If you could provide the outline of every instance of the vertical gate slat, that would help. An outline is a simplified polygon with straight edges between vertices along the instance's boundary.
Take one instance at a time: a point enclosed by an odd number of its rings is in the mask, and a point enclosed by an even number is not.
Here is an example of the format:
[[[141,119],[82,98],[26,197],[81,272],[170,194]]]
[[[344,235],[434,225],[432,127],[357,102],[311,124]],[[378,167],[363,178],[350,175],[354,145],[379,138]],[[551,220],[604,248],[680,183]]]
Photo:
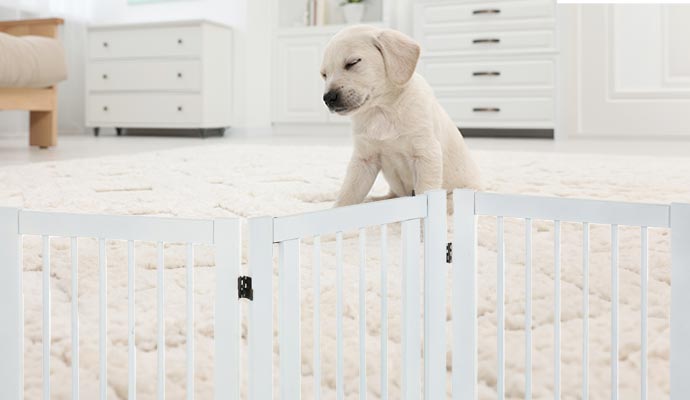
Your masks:
[[[420,220],[411,220],[402,222],[403,269],[402,278],[402,352],[402,400],[419,399],[421,395],[420,368],[421,357],[420,350],[421,339],[420,324],[420,289],[419,285],[420,277],[419,267],[420,255]]]
[[[72,335],[71,339],[72,349],[71,348],[72,356],[71,366],[72,370],[72,400],[79,400],[79,337],[78,290],[78,242],[76,237],[72,237],[70,241],[71,261],[71,315]]]
[[[612,306],[611,320],[611,400],[617,400],[618,396],[619,376],[618,372],[619,364],[619,330],[618,326],[619,322],[618,314],[619,308],[619,280],[618,263],[619,259],[618,236],[618,226],[614,224],[611,227],[611,308]]]
[[[380,371],[381,379],[381,400],[388,400],[388,310],[388,270],[387,237],[387,225],[380,225],[381,245],[381,264],[380,268],[381,302],[381,312],[380,316],[381,332],[380,356],[381,372]]]
[[[219,219],[214,221],[214,244],[216,251],[216,258],[214,332],[215,360],[214,376],[214,400],[239,400],[240,389],[240,308],[237,283],[241,261],[241,236],[240,221],[236,219]]]
[[[314,312],[313,329],[314,335],[313,342],[314,386],[314,400],[321,400],[321,365],[320,342],[320,294],[321,290],[320,286],[321,262],[321,246],[320,235],[313,238],[313,278]]]
[[[589,281],[590,233],[589,223],[584,222],[583,226],[583,297],[582,302],[583,314],[582,365],[582,374],[583,378],[582,385],[582,399],[585,400],[589,399],[589,313]]]
[[[99,238],[98,242],[99,250],[99,257],[100,285],[99,306],[100,310],[99,315],[99,358],[100,362],[99,371],[99,388],[101,400],[106,400],[107,396],[107,388],[108,384],[107,373],[107,273],[106,238]]]
[[[280,242],[279,297],[279,323],[280,377],[281,399],[299,399],[301,386],[300,327],[300,274],[299,270],[300,262],[299,252],[300,244],[299,238]]]
[[[446,341],[446,290],[447,270],[445,256],[445,248],[447,241],[446,216],[446,190],[434,190],[426,193],[427,197],[427,216],[425,220],[424,261],[424,357],[424,399],[442,399],[446,397],[446,354],[447,350]]]
[[[670,316],[671,324],[670,363],[670,400],[680,400],[687,399],[690,392],[690,379],[686,376],[690,370],[690,315],[687,311],[690,300],[690,204],[683,204],[673,203],[671,207],[670,223],[672,232],[672,273],[671,312]]]
[[[528,217],[525,221],[525,399],[528,400],[532,398],[532,220]]]
[[[43,352],[42,356],[43,360],[42,378],[43,382],[43,399],[49,400],[51,392],[50,377],[51,338],[51,290],[50,286],[51,280],[50,273],[50,236],[42,236],[42,258],[43,262],[42,269],[42,311],[43,315],[42,330],[43,331],[42,338]]]
[[[561,223],[557,219],[554,223],[554,400],[560,400],[561,396]]]
[[[336,232],[336,298],[336,358],[336,394],[337,400],[344,400],[343,364],[343,290],[342,283],[343,277],[342,254],[342,232]]]
[[[0,319],[2,323],[0,327],[0,352],[2,356],[0,363],[0,398],[11,400],[23,400],[24,396],[23,365],[23,340],[24,336],[22,278],[22,241],[19,229],[19,210],[15,208],[0,208],[0,255],[0,267],[4,273],[0,281]]]
[[[273,319],[273,217],[257,217],[249,220],[249,260],[254,292],[254,300],[250,302],[249,353],[249,400],[273,400],[273,336],[274,332]]]
[[[194,249],[193,244],[188,243],[186,247],[187,252],[186,263],[186,305],[187,311],[186,344],[186,370],[187,374],[186,381],[187,400],[191,400],[194,398],[195,386],[194,377],[195,379],[195,359],[194,355],[195,345],[195,324],[194,301]]]
[[[453,318],[452,373],[453,377],[452,388],[454,400],[474,400],[477,396],[477,279],[476,272],[477,218],[475,212],[475,192],[468,190],[457,190],[453,192],[454,210],[453,220],[454,232],[453,246],[454,252],[453,263],[452,312]]]
[[[130,240],[128,243],[128,400],[136,400],[136,346],[135,323],[135,283],[136,279],[135,270],[135,249],[134,242]]]
[[[359,375],[360,381],[359,383],[360,399],[365,400],[367,396],[366,373],[366,285],[366,254],[365,250],[366,242],[366,229],[362,228],[359,231],[359,353]]]
[[[166,347],[165,340],[165,276],[164,253],[164,246],[162,242],[158,242],[157,251],[158,258],[157,265],[157,292],[158,296],[157,309],[157,398],[160,400],[165,400],[165,385],[166,381],[165,354]]]
[[[497,393],[498,399],[505,399],[505,280],[506,276],[505,269],[504,221],[503,217],[499,216],[497,219],[497,285],[496,287],[497,303]]]
[[[640,362],[641,396],[641,400],[647,400],[648,392],[648,369],[647,365],[648,357],[647,353],[648,331],[648,231],[647,227],[641,227],[641,267],[640,271],[641,285],[641,357]]]

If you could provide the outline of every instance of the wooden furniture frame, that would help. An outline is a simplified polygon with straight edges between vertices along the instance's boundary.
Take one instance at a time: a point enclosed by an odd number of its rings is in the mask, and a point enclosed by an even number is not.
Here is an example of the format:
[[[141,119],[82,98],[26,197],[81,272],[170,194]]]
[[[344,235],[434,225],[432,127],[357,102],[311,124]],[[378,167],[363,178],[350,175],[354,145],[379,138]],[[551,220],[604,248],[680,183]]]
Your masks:
[[[30,145],[46,148],[57,145],[57,86],[46,88],[0,88],[0,110],[30,110]],[[31,35],[58,38],[58,27],[64,23],[64,19],[54,18],[48,19],[36,19],[13,21],[0,21],[0,31],[15,36],[22,36]]]

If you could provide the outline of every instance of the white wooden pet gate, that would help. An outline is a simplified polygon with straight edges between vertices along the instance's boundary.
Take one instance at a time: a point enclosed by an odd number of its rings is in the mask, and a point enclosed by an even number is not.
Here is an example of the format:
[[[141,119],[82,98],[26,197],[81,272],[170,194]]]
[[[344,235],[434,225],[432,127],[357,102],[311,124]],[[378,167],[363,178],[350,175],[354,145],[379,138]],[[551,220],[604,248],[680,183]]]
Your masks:
[[[672,229],[671,370],[671,399],[676,400],[690,397],[690,298],[690,204],[656,205],[493,194],[460,190],[454,191],[453,244],[446,245],[446,194],[437,190],[423,195],[284,217],[249,218],[249,268],[252,276],[240,276],[241,252],[240,220],[236,219],[196,220],[132,216],[106,216],[0,209],[0,399],[22,399],[24,395],[23,342],[22,235],[42,236],[43,398],[50,399],[51,306],[50,237],[71,237],[72,294],[77,293],[77,237],[98,238],[99,258],[99,353],[100,399],[107,398],[106,324],[107,318],[106,239],[128,242],[128,398],[136,398],[134,241],[158,242],[158,367],[157,398],[165,398],[165,383],[164,277],[164,243],[186,243],[187,398],[194,398],[194,274],[194,245],[215,245],[216,270],[215,295],[215,399],[240,399],[240,372],[246,370],[249,400],[274,399],[299,399],[301,394],[300,287],[300,239],[313,240],[314,339],[313,346],[314,399],[321,398],[321,349],[319,339],[319,307],[321,235],[336,234],[337,333],[336,352],[336,397],[343,400],[343,269],[342,244],[344,231],[359,231],[359,281],[365,282],[366,227],[381,227],[381,323],[380,396],[388,399],[388,303],[385,283],[388,279],[387,225],[400,222],[402,243],[401,397],[405,399],[442,399],[446,397],[446,294],[444,290],[449,269],[453,275],[452,298],[452,399],[460,400],[477,398],[477,216],[494,216],[497,222],[497,296],[498,340],[497,391],[500,399],[505,394],[505,256],[503,218],[525,219],[525,347],[525,398],[532,398],[531,366],[532,220],[551,220],[554,225],[554,399],[561,398],[560,349],[561,334],[560,221],[583,223],[583,333],[582,398],[588,398],[589,316],[589,224],[611,225],[611,327],[611,396],[618,399],[618,226],[637,226],[641,233],[641,396],[647,398],[647,348],[648,228]],[[77,296],[73,295],[71,308],[72,346],[72,398],[79,398],[79,314]],[[366,388],[365,299],[366,284],[359,285],[360,388]],[[240,364],[240,298],[248,298],[248,367]],[[273,313],[278,312],[279,368],[280,386],[273,388]],[[273,245],[279,248],[278,310],[273,310]],[[420,222],[424,227],[424,289],[420,294]],[[452,259],[451,269],[445,264]]]

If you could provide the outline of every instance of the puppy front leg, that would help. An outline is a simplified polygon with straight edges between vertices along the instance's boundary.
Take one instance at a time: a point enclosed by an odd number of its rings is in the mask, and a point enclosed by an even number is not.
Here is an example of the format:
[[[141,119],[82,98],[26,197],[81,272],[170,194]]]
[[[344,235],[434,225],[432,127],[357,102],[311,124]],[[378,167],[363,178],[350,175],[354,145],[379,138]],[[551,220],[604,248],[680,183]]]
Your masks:
[[[375,161],[368,159],[364,159],[354,155],[348,166],[347,173],[334,207],[338,207],[362,203],[372,187],[378,174],[380,167]]]
[[[430,190],[437,189],[441,189],[443,184],[443,165],[442,152],[439,145],[431,146],[427,145],[414,155],[415,174],[416,180],[414,189],[416,194],[422,194]]]

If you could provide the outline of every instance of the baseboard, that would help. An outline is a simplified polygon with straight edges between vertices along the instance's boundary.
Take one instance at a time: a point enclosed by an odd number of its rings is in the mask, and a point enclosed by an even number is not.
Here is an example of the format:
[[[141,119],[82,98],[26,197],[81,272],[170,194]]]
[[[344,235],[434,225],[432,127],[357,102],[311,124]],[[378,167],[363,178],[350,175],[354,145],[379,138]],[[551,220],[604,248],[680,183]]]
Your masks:
[[[312,136],[310,135],[333,137],[349,137],[352,131],[351,124],[347,123],[273,123],[272,134],[279,136]]]
[[[531,138],[554,139],[554,129],[514,129],[506,128],[508,129],[478,128],[459,128],[459,129],[464,137],[476,137],[499,138]]]

